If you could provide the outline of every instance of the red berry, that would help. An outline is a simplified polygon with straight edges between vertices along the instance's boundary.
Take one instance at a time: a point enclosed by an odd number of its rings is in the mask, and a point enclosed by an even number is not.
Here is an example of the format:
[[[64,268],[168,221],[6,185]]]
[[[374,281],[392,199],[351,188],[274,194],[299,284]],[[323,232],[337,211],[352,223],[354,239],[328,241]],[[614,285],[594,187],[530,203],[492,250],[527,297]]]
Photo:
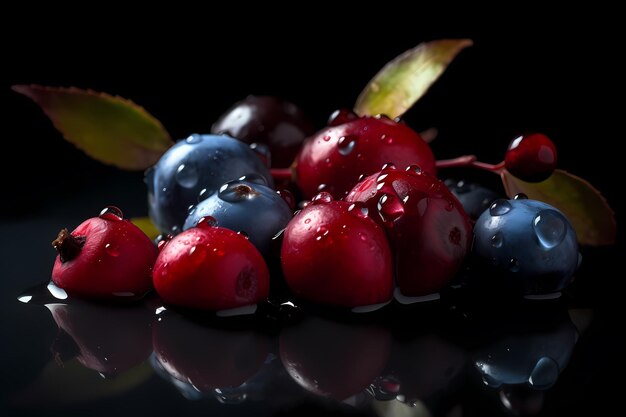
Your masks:
[[[154,267],[153,278],[155,289],[164,302],[184,307],[217,311],[254,304],[267,298],[269,290],[269,273],[262,256],[250,241],[244,235],[211,224],[210,218],[203,218],[198,222],[198,226],[187,230],[166,243],[159,254]]]
[[[557,153],[556,146],[546,135],[539,133],[521,136],[513,140],[510,144],[505,157],[505,168],[512,174],[522,180],[532,182],[539,182],[548,178],[555,170],[557,163]]]
[[[379,170],[383,164],[390,162],[401,168],[418,163],[427,172],[434,174],[436,170],[434,157],[430,148],[415,131],[404,125],[383,117],[362,117],[336,126],[332,126],[317,133],[306,140],[296,160],[296,178],[299,187],[306,197],[310,198],[322,189],[339,198],[344,196],[358,180],[361,175],[369,175]]]
[[[469,219],[459,202],[441,181],[412,165],[405,172],[389,166],[381,171],[364,179],[355,186],[345,199],[350,202],[361,202],[366,205],[372,218],[385,228],[395,255],[396,282],[402,293],[407,296],[420,296],[438,292],[449,282],[460,268],[469,249],[472,229]]]
[[[252,377],[262,365],[270,350],[269,340],[265,337],[252,331],[238,331],[213,328],[201,325],[168,312],[159,314],[159,319],[154,323],[152,340],[155,357],[167,372],[177,380],[190,383],[200,392],[212,393],[215,388],[238,387]]]
[[[281,259],[284,274],[288,285],[295,294],[310,301],[342,307],[353,307],[384,303],[391,299],[393,286],[391,253],[383,230],[367,217],[365,208],[359,204],[351,204],[341,201],[333,201],[329,193],[321,193],[291,220],[285,231],[282,244]]]
[[[315,394],[343,400],[364,390],[383,370],[391,348],[391,338],[386,329],[374,326],[350,325],[314,318],[282,332],[280,336],[280,358],[287,372],[302,387]]]
[[[114,207],[108,207],[102,211],[99,217],[91,218],[82,223],[70,234],[66,228],[62,230],[53,244],[59,253],[55,262],[52,273],[52,281],[59,287],[75,295],[93,298],[116,298],[125,297],[130,298],[142,296],[152,288],[151,276],[152,268],[157,255],[157,250],[152,241],[136,226],[129,221],[124,219],[121,211]]]

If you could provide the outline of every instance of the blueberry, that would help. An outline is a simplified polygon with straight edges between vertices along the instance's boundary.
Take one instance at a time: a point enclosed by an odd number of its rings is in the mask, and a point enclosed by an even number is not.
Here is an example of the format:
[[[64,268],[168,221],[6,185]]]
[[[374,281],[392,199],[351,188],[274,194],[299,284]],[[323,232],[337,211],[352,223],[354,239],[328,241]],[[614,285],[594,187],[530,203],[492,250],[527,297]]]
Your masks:
[[[269,185],[274,186],[268,169],[257,155],[246,144],[224,135],[201,135],[195,134],[178,142],[164,154],[154,167],[146,171],[146,182],[148,187],[149,209],[151,219],[163,233],[178,233],[188,214],[189,207],[199,202],[199,195],[207,196],[213,194],[225,182],[250,174],[257,174],[264,178]]]
[[[230,181],[222,185],[217,193],[202,201],[192,209],[184,224],[184,231],[194,226],[202,217],[210,216],[216,219],[219,226],[245,233],[250,240],[265,257],[270,256],[270,245],[273,237],[283,230],[292,217],[292,212],[290,208],[280,195],[266,185],[262,177],[258,176],[249,176],[242,179]]]
[[[461,203],[464,207],[465,211],[472,220],[476,220],[480,216],[484,210],[490,206],[492,202],[501,197],[497,193],[478,184],[464,181],[458,181],[450,179],[446,179],[445,184],[448,188]]]
[[[545,203],[533,200],[523,199],[507,200],[501,199],[495,201],[478,219],[475,225],[473,251],[482,264],[499,273],[490,284],[501,285],[509,290],[526,295],[537,295],[558,292],[567,286],[572,280],[578,265],[579,255],[576,235],[570,223],[560,211]]]

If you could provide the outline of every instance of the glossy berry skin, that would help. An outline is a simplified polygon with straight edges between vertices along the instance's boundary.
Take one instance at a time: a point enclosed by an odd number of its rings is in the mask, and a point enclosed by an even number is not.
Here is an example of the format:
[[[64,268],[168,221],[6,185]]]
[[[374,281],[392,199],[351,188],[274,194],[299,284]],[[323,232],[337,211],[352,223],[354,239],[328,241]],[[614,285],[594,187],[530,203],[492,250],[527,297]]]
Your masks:
[[[476,220],[496,199],[500,198],[500,195],[493,191],[476,183],[469,183],[465,181],[456,181],[448,179],[443,182],[463,206],[464,210],[472,220]]]
[[[313,126],[301,109],[291,102],[273,96],[248,96],[243,100],[236,103],[221,116],[212,126],[211,132],[216,134],[225,133],[239,140],[249,144],[261,144],[267,146],[270,153],[272,167],[285,168],[291,165],[305,138],[314,132]]]
[[[497,201],[479,217],[475,225],[473,251],[483,265],[498,272],[496,283],[515,293],[525,295],[553,293],[562,290],[573,280],[573,275],[578,266],[579,254],[576,234],[566,217],[554,207],[542,202],[526,199],[506,200],[502,199]]]
[[[350,202],[361,202],[366,205],[372,218],[385,228],[395,255],[396,282],[402,294],[408,296],[422,296],[438,292],[451,280],[461,267],[469,249],[471,238],[471,227],[469,219],[461,205],[440,180],[411,166],[406,171],[388,167],[362,180],[350,192],[345,199]]]
[[[512,174],[520,179],[530,182],[539,182],[548,178],[555,170],[557,163],[557,153],[556,146],[546,135],[539,133],[532,134],[520,136],[511,141],[505,157],[505,168]]]
[[[297,214],[285,229],[281,252],[281,261],[285,279],[294,294],[304,299],[318,303],[347,308],[383,303],[391,299],[393,286],[391,253],[383,230],[364,214],[365,210],[360,204],[353,205],[342,201],[332,201],[332,197],[327,193],[321,193],[306,207]]]
[[[205,218],[199,225],[183,232],[164,244],[155,263],[153,274],[154,288],[165,303],[187,308],[217,311],[255,304],[266,299],[269,291],[269,273],[262,256],[246,237],[231,230],[211,225]]]
[[[52,272],[52,280],[55,285],[74,295],[90,298],[107,299],[139,298],[152,289],[151,277],[152,267],[157,256],[157,250],[152,241],[136,226],[129,221],[123,219],[120,209],[113,208],[103,210],[103,214],[85,221],[69,234],[62,231],[53,244],[60,253],[56,258]]]
[[[426,172],[434,174],[436,170],[434,157],[430,148],[415,131],[404,125],[383,117],[363,117],[338,125],[329,127],[308,138],[305,142],[297,158],[296,171],[296,180],[300,189],[306,197],[310,198],[322,189],[337,198],[343,198],[359,179],[361,175],[369,175],[380,170],[385,163],[392,163],[402,169],[412,164],[417,164]]]
[[[164,154],[154,167],[146,171],[146,183],[148,187],[149,213],[153,222],[162,232],[174,234],[180,232],[191,205],[197,204],[200,195],[205,196],[213,194],[225,182],[251,174],[257,174],[264,178],[269,185],[274,186],[268,169],[254,151],[245,144],[225,135],[194,135],[178,142]]]
[[[291,219],[293,214],[291,209],[284,199],[272,189],[266,186],[261,177],[251,178],[256,183],[245,179],[231,181],[222,185],[217,193],[202,201],[192,209],[184,224],[184,230],[194,227],[202,217],[210,216],[216,219],[219,225],[237,232],[243,232],[262,254],[267,257],[270,253],[270,245],[273,237],[283,230]]]

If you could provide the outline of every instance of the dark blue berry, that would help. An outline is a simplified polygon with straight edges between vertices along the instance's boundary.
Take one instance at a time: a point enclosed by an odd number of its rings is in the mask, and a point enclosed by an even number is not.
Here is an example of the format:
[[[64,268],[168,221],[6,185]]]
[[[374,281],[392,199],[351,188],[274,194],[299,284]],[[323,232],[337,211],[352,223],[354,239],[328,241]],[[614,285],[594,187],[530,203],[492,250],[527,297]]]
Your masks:
[[[446,179],[444,183],[453,194],[460,201],[463,206],[465,211],[472,220],[476,220],[481,215],[485,209],[489,207],[493,201],[501,197],[500,195],[493,191],[478,184],[464,181],[458,181],[450,179]]]
[[[211,195],[225,182],[250,174],[261,175],[269,185],[274,186],[268,169],[257,155],[246,144],[224,135],[201,135],[195,134],[178,142],[164,154],[154,167],[146,171],[146,181],[148,188],[150,218],[162,232],[175,234],[179,232],[188,214],[189,207],[198,203],[200,195],[205,196]]]
[[[267,257],[270,253],[270,246],[272,238],[285,228],[292,217],[292,210],[282,197],[272,189],[266,186],[262,176],[251,176],[241,179],[230,181],[222,185],[217,193],[202,201],[192,208],[184,224],[184,230],[194,227],[201,218],[211,216],[217,220],[218,225],[245,234],[263,255]]]
[[[571,282],[579,262],[579,253],[576,235],[570,223],[562,213],[554,207],[542,202],[527,199],[501,200],[495,201],[478,219],[475,225],[473,251],[482,264],[498,272],[496,284],[500,284],[512,291],[526,295],[535,295],[559,292]]]

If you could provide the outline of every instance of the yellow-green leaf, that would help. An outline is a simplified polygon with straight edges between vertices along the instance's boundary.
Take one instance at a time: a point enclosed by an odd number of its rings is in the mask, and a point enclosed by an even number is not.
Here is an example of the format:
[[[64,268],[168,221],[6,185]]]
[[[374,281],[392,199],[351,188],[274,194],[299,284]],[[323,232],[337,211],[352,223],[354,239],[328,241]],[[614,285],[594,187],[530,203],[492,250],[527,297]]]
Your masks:
[[[136,225],[140,229],[151,239],[154,240],[161,233],[154,224],[149,217],[135,217],[130,219],[132,223]]]
[[[13,90],[28,97],[37,103],[67,140],[96,160],[128,170],[143,170],[154,164],[173,143],[169,135],[160,122],[143,108],[129,100],[108,94],[75,88],[47,87],[35,85],[14,85]]]
[[[439,77],[459,52],[465,48],[472,45],[472,41],[468,39],[444,39],[422,43],[398,56],[383,67],[368,84],[358,97],[355,107],[355,112],[361,116],[383,114],[393,118],[401,116],[420,98]]]
[[[512,197],[519,193],[525,193],[529,198],[542,201],[552,205],[562,211],[568,218],[576,231],[578,239],[581,244],[597,246],[601,245],[614,244],[616,237],[616,223],[614,213],[602,195],[588,182],[563,170],[556,170],[551,177],[541,183],[530,183],[522,181],[505,170],[503,170],[501,177],[508,196]]]

